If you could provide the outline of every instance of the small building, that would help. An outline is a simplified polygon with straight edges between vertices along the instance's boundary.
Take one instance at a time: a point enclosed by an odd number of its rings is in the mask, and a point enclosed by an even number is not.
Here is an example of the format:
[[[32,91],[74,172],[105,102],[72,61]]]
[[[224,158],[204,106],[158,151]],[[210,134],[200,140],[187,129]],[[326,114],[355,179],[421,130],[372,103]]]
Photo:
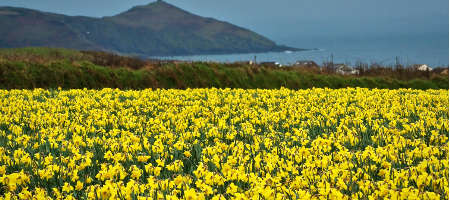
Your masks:
[[[270,67],[282,67],[282,65],[280,63],[276,62],[261,62],[260,65]]]
[[[254,65],[254,62],[252,61],[235,61],[237,62],[233,62],[233,64],[248,65]]]
[[[449,73],[449,68],[447,67],[437,67],[433,69],[433,73],[438,74],[444,75],[448,75]]]
[[[335,71],[337,74],[346,75],[358,75],[359,73],[359,71],[347,65],[343,64],[336,64],[334,65]]]
[[[303,61],[298,61],[293,65],[296,67],[304,67],[317,68],[320,66],[318,65],[314,61],[306,60],[301,60]]]
[[[420,64],[418,65],[414,65],[413,68],[419,71],[432,71],[432,68],[424,64]]]

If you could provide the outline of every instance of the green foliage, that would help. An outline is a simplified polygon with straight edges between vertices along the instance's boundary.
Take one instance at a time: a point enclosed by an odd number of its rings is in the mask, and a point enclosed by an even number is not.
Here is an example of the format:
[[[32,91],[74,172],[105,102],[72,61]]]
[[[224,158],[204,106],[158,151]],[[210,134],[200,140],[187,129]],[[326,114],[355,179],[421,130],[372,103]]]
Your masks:
[[[449,81],[448,76],[434,75],[429,79],[419,76],[412,76],[408,79],[399,79],[389,75],[368,77],[368,76],[357,77],[328,74],[327,75],[300,69],[287,67],[281,68],[257,66],[242,64],[209,63],[201,62],[170,63],[161,65],[160,63],[148,61],[101,52],[85,51],[79,51],[67,49],[41,48],[24,48],[20,49],[0,49],[0,88],[7,89],[54,88],[60,87],[65,88],[111,88],[132,89],[155,88],[177,88],[181,89],[190,88],[258,88],[273,89],[282,87],[295,89],[318,88],[341,88],[350,87],[373,88],[385,88],[394,89],[403,88],[426,89],[448,89]]]
[[[79,51],[71,49],[59,48],[35,47],[27,47],[25,48],[0,48],[0,60],[17,61],[33,62],[46,63],[54,61],[67,60],[75,61],[76,60],[86,60],[91,58],[87,55]]]
[[[61,87],[66,89],[75,88],[92,88],[96,89],[103,88],[139,89],[148,88],[208,88],[212,87],[221,88],[264,88],[271,89],[283,87],[294,89],[302,89],[316,87],[339,88],[352,87],[375,88],[387,88],[391,89],[402,88],[425,89],[448,89],[448,77],[437,77],[429,80],[421,79],[416,79],[409,81],[397,80],[387,77],[344,77],[336,75],[323,75],[284,69],[249,66],[229,66],[225,64],[211,63],[193,63],[169,64],[152,69],[144,68],[137,70],[122,67],[114,68],[100,66],[87,61],[73,63],[66,60],[47,63],[34,63],[19,61],[0,61],[0,88],[5,89],[57,88]]]

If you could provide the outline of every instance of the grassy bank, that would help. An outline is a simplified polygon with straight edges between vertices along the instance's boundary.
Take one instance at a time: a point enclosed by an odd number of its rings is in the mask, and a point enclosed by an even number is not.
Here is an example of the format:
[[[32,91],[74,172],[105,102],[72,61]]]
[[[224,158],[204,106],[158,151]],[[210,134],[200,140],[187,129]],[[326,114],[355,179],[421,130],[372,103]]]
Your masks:
[[[67,50],[44,49],[34,49],[6,50],[0,50],[0,88],[7,89],[54,88],[110,88],[132,89],[155,88],[204,88],[208,87],[225,88],[265,88],[269,89],[282,87],[294,89],[300,89],[316,87],[341,88],[350,87],[375,88],[388,88],[393,89],[402,88],[425,89],[448,89],[448,76],[435,76],[428,78],[419,78],[407,80],[396,79],[388,76],[366,77],[345,76],[325,74],[319,74],[294,68],[280,68],[246,65],[240,64],[202,63],[173,63],[157,64],[106,54],[105,55]]]
[[[170,64],[152,69],[145,68],[137,70],[133,70],[125,68],[111,68],[98,66],[88,62],[74,64],[69,62],[55,62],[46,64],[19,62],[0,62],[0,88],[7,89],[52,88],[101,88],[105,87],[127,89],[160,88],[203,88],[207,87],[226,88],[278,88],[283,87],[295,89],[300,89],[316,87],[341,88],[348,87],[379,88],[393,88],[436,89],[440,88],[448,89],[448,78],[442,77],[435,77],[429,80],[419,79],[406,81],[380,77],[346,77],[335,75],[322,75],[291,70],[279,70],[265,67],[243,66],[236,67],[219,64],[195,63],[190,64],[186,63],[176,65]]]

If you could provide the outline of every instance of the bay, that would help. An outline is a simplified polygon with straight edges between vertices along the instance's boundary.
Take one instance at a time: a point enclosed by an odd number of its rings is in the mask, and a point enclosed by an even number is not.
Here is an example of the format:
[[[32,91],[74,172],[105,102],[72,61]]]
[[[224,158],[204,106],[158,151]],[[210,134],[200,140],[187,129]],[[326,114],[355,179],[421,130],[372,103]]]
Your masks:
[[[344,63],[352,65],[358,62],[362,62],[370,64],[375,63],[388,66],[395,64],[397,59],[402,65],[423,64],[428,64],[430,67],[449,66],[449,40],[448,35],[436,35],[430,34],[418,36],[401,36],[391,37],[387,36],[379,37],[363,37],[359,36],[351,37],[319,38],[302,38],[297,39],[293,38],[286,40],[286,45],[301,48],[309,48],[314,50],[291,52],[279,52],[257,53],[214,55],[171,56],[165,57],[157,57],[160,59],[189,61],[201,61],[224,62],[228,63],[244,61],[252,61],[256,58],[256,62],[278,62],[283,65],[293,65],[296,61],[311,60],[320,65],[331,60],[335,63]]]

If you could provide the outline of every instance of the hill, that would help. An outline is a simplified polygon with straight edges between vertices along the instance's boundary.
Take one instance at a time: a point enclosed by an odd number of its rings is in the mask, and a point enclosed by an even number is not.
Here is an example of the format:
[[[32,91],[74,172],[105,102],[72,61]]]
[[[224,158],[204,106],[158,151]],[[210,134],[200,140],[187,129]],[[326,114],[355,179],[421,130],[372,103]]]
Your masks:
[[[258,34],[244,28],[210,18],[201,17],[176,7],[163,1],[157,1],[147,5],[134,7],[127,11],[111,17],[96,18],[79,16],[69,16],[21,8],[7,7],[0,7],[0,36],[0,47],[11,48],[33,46],[40,46],[70,48],[82,50],[101,50],[131,55],[150,56],[184,55],[201,54],[219,54],[260,52],[294,50],[298,49],[277,45],[272,41]]]

